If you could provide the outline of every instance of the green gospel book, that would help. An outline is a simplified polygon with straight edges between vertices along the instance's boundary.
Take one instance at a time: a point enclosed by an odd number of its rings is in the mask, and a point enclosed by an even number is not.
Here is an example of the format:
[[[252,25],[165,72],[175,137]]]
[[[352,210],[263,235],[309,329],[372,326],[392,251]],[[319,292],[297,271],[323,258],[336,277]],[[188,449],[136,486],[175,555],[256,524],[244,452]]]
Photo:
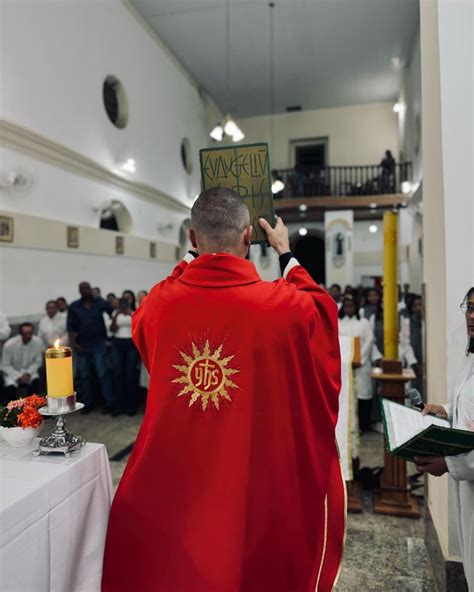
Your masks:
[[[449,421],[432,415],[423,416],[420,410],[399,404],[387,399],[381,399],[381,403],[387,449],[389,453],[412,462],[415,456],[453,456],[474,450],[474,431],[452,429]]]

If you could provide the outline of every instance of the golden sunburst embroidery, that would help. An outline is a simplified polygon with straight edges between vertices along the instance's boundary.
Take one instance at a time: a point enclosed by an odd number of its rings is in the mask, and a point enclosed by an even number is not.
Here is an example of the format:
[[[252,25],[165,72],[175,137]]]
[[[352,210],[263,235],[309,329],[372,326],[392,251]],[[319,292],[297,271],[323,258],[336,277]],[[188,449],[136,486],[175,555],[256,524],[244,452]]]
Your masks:
[[[192,356],[184,352],[179,352],[185,364],[177,364],[172,366],[182,374],[171,382],[184,385],[177,395],[179,397],[189,394],[189,408],[200,398],[203,412],[207,407],[210,400],[213,404],[219,410],[219,397],[232,401],[229,390],[240,388],[229,378],[240,371],[227,366],[234,359],[233,355],[221,358],[223,345],[221,345],[211,353],[210,340],[206,340],[202,353],[194,342],[192,345]]]

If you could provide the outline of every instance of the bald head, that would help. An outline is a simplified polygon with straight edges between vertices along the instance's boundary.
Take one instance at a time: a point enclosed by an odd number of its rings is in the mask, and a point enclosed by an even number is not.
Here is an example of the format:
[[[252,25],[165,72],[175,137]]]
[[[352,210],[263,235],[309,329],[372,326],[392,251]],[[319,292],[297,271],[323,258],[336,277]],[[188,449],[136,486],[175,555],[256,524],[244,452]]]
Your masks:
[[[192,207],[191,218],[190,240],[193,245],[200,253],[229,252],[241,256],[246,256],[251,238],[250,216],[247,208],[241,197],[231,189],[220,187],[208,189],[201,193]]]

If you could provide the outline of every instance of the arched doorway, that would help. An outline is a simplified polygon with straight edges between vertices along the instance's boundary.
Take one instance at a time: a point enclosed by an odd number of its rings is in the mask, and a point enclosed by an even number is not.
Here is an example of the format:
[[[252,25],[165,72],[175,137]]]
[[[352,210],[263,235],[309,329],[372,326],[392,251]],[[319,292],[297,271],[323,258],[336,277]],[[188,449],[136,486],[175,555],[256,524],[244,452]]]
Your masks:
[[[102,203],[97,209],[100,213],[100,218],[99,227],[103,229],[128,233],[132,232],[133,228],[133,222],[130,214],[124,204],[118,200],[112,200]]]
[[[307,234],[302,236],[297,233],[290,238],[292,252],[301,264],[318,284],[325,284],[325,278],[326,274],[325,265],[325,249],[324,232],[316,229],[308,229]]]

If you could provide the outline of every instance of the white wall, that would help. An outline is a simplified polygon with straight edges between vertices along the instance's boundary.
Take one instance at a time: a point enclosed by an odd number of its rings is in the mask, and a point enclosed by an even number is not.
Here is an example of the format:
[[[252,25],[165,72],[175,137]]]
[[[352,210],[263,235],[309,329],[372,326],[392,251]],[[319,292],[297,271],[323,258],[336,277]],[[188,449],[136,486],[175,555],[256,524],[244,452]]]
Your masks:
[[[98,229],[100,221],[99,205],[116,199],[125,206],[132,219],[130,238],[153,240],[161,244],[178,245],[180,225],[189,215],[189,207],[200,188],[198,150],[208,145],[208,129],[219,115],[217,108],[156,38],[147,31],[126,4],[115,0],[92,2],[69,0],[16,1],[7,0],[2,3],[0,47],[0,184],[4,183],[9,173],[20,171],[30,180],[30,186],[24,191],[0,191],[0,209],[13,217],[17,226],[25,215],[34,216],[35,249],[18,241],[18,232],[12,245],[0,246],[0,306],[10,315],[35,314],[42,310],[45,299],[62,294],[69,297],[75,296],[77,282],[84,278],[109,290],[148,287],[169,271],[174,264],[174,249],[170,249],[167,262],[158,263],[139,256],[124,267],[125,258],[105,255],[99,240],[96,252],[51,251],[47,236],[51,221]],[[102,85],[107,75],[115,75],[123,83],[128,99],[129,119],[125,129],[118,129],[109,120],[103,104]],[[185,136],[191,143],[193,170],[188,175],[181,162],[180,143]],[[136,174],[127,174],[117,170],[118,163],[128,158],[136,160]],[[125,187],[115,180],[125,177],[130,181]],[[172,229],[157,229],[171,223]]]
[[[111,257],[79,253],[67,253],[54,251],[4,247],[0,251],[0,310],[5,311],[9,318],[35,319],[44,312],[45,301],[62,296],[71,301],[79,298],[78,285],[80,281],[89,281],[91,285],[100,287],[104,296],[111,291],[120,294],[125,289],[136,291],[144,289],[148,290],[170,272],[174,264],[165,262],[139,260],[127,257]],[[16,287],[15,291],[4,289],[4,279]]]
[[[207,145],[206,99],[201,99],[199,91],[121,3],[115,0],[103,0],[99,2],[57,1],[10,0],[2,3],[1,77],[2,81],[1,116],[79,152],[108,168],[114,169],[120,160],[133,156],[137,164],[136,178],[186,203],[199,189],[198,149]],[[102,86],[106,75],[114,75],[123,83],[128,97],[129,120],[125,129],[117,129],[108,119],[102,102]],[[194,169],[192,175],[183,172],[180,153],[180,144],[183,137],[188,137],[192,146]]]
[[[418,31],[415,38],[409,62],[403,73],[402,84],[399,99],[401,110],[398,115],[400,142],[400,152],[404,160],[413,162],[413,182],[420,182],[422,178],[422,140],[421,136],[422,118],[421,75],[421,55],[419,31]]]
[[[423,0],[421,4],[421,36],[423,127],[423,195],[424,279],[426,286],[426,329],[428,384],[428,402],[438,404],[446,402],[456,379],[466,343],[466,328],[459,310],[459,304],[474,279],[474,203],[473,149],[474,125],[472,115],[473,95],[472,80],[468,74],[474,70],[474,57],[472,48],[474,8],[471,2],[452,2],[448,0]],[[428,504],[445,558],[458,555],[459,549],[454,528],[452,492],[448,490],[447,476],[441,479],[429,477]]]
[[[367,165],[380,163],[386,149],[390,149],[394,155],[398,154],[399,146],[396,116],[393,112],[393,103],[387,102],[345,107],[289,113],[274,115],[274,145],[270,146],[271,164],[272,168],[288,168],[294,165],[290,141],[324,137],[328,137],[328,165]],[[244,143],[271,142],[271,119],[268,115],[241,119],[239,124],[246,135]]]

